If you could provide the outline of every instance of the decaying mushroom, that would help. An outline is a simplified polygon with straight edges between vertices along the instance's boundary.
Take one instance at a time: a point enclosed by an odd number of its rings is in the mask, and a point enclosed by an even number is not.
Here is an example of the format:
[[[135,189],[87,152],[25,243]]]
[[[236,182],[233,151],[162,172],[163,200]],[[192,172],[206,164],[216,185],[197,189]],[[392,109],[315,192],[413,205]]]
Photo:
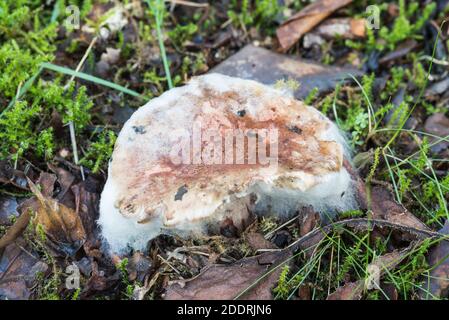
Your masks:
[[[124,126],[117,140],[109,167],[109,175],[101,198],[99,223],[104,237],[114,251],[121,251],[128,247],[143,248],[149,240],[162,233],[186,236],[218,231],[223,220],[239,226],[248,216],[248,212],[263,215],[289,216],[304,205],[312,206],[323,215],[354,208],[351,177],[343,165],[343,159],[347,156],[344,139],[335,125],[318,111],[293,98],[287,93],[252,81],[215,74],[194,78],[185,86],[173,89],[154,99],[136,111]]]

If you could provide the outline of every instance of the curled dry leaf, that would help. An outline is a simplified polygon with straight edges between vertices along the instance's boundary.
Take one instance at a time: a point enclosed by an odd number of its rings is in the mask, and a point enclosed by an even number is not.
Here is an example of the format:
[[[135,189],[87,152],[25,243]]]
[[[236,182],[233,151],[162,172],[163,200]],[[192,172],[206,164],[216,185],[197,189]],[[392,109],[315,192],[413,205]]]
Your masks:
[[[28,180],[29,185],[37,200],[37,204],[35,208],[34,224],[42,226],[49,239],[53,244],[53,248],[57,251],[61,251],[66,254],[73,255],[82,245],[86,239],[86,234],[80,218],[76,211],[65,206],[41,192],[31,180]]]
[[[27,227],[29,223],[31,217],[31,213],[37,210],[39,206],[37,201],[35,197],[25,200],[17,209],[20,214],[14,224],[9,228],[4,236],[0,240],[0,256],[3,251],[6,247],[14,242],[23,232]],[[56,177],[53,175],[46,173],[41,173],[41,174],[37,182],[40,187],[40,193],[43,195],[49,196],[53,193],[53,188]]]
[[[335,11],[347,5],[353,1],[351,0],[320,0],[312,3],[286,21],[277,29],[277,35],[282,51],[286,51],[296,43],[303,35],[311,30]]]
[[[168,286],[166,290],[165,299],[170,300],[195,300],[216,299],[227,300],[236,298],[265,300],[272,299],[271,290],[278,280],[281,269],[280,265],[287,261],[291,255],[291,250],[285,250],[281,251],[266,253],[250,258],[246,258],[229,265],[220,265],[216,264],[208,267],[197,276],[189,280],[185,280],[180,285],[179,281]]]

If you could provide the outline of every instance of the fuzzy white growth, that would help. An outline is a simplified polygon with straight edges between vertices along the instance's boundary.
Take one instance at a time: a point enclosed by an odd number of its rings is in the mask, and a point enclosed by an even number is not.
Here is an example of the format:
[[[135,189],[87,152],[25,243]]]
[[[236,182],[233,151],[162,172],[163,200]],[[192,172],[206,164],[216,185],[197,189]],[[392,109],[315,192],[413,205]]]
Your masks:
[[[209,230],[215,230],[226,217],[235,221],[243,220],[248,207],[257,214],[287,217],[295,212],[300,206],[311,205],[316,210],[326,215],[355,208],[350,175],[342,164],[344,158],[349,159],[345,140],[335,125],[318,111],[277,90],[253,81],[234,78],[218,74],[211,74],[193,79],[188,85],[170,90],[137,110],[124,126],[118,138],[110,164],[108,178],[101,197],[99,222],[104,237],[114,252],[121,252],[129,246],[141,250],[149,240],[162,233],[169,233],[184,236],[201,234]],[[279,129],[279,164],[275,167],[230,165],[226,166],[175,166],[166,162],[173,149],[179,144],[180,138],[192,138],[190,130],[194,121],[202,120],[206,127],[233,128],[261,124]],[[186,190],[179,196],[179,190],[185,186]]]

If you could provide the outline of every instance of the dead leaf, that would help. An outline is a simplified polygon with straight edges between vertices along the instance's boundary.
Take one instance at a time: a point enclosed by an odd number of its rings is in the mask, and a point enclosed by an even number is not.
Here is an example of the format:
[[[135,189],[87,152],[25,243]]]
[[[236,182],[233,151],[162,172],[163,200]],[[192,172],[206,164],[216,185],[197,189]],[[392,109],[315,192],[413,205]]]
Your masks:
[[[88,256],[93,256],[101,259],[102,254],[99,249],[101,244],[99,240],[99,231],[95,221],[98,219],[99,211],[99,201],[100,197],[99,190],[99,182],[89,176],[86,180],[76,185],[72,186],[71,190],[75,198],[75,212],[80,219],[85,233],[85,238],[84,249]]]
[[[24,201],[18,208],[20,215],[12,226],[8,229],[6,233],[0,240],[0,257],[2,252],[7,246],[11,244],[21,235],[28,225],[31,217],[31,213],[37,210],[39,206],[36,198],[31,198]],[[41,173],[41,174],[37,182],[40,186],[41,194],[51,195],[53,191],[53,186],[56,178],[52,175],[47,173]]]
[[[65,204],[67,207],[70,202],[71,204],[73,200],[73,196],[68,192],[75,181],[75,177],[68,171],[60,167],[49,164],[49,169],[57,175],[57,181],[60,187],[59,193],[57,194],[56,199],[61,203]]]
[[[379,289],[380,285],[380,281],[381,277],[385,274],[385,272],[393,270],[406,256],[413,246],[412,243],[409,247],[403,250],[395,250],[391,252],[378,257],[371,263],[367,266],[367,275],[365,281],[365,289]]]
[[[312,231],[314,228],[320,224],[320,214],[314,210],[311,206],[302,209],[299,216],[301,220],[300,225],[300,235],[301,237]]]
[[[381,286],[382,291],[386,296],[387,299],[393,301],[398,300],[399,294],[398,296],[398,292],[396,288],[393,284],[390,284],[382,283]]]
[[[1,238],[0,239],[0,256],[3,249],[7,247],[7,246],[11,244],[21,235],[28,225],[30,219],[30,215],[29,211],[24,211],[17,219],[15,223],[8,229],[5,235]]]
[[[72,255],[80,248],[86,239],[86,234],[79,215],[73,210],[53,199],[41,192],[32,181],[28,179],[28,183],[37,200],[37,205],[35,211],[34,224],[42,226],[49,239],[53,244],[52,248],[58,252],[62,251],[64,254]]]
[[[324,22],[318,26],[311,32],[305,35],[305,39],[310,36],[316,36],[325,39],[329,40],[337,38],[344,39],[352,39],[361,38],[365,37],[366,33],[366,23],[367,23],[365,19],[341,18],[336,18],[334,19],[329,19]]]
[[[11,222],[10,217],[12,216],[16,217],[19,215],[17,211],[18,204],[16,199],[15,197],[7,196],[0,196],[0,225],[9,225]]]
[[[392,270],[405,258],[407,253],[411,250],[411,246],[406,249],[402,250],[395,250],[392,252],[383,255],[378,257],[369,265],[374,266],[375,266],[381,270],[381,274],[387,270]]]
[[[433,267],[423,286],[426,290],[421,291],[420,295],[421,299],[433,299],[434,297],[441,298],[448,297],[449,293],[449,241],[443,241],[440,242],[428,252],[428,264]],[[449,221],[446,221],[445,225],[439,232],[443,234],[449,235]]]
[[[424,125],[424,131],[442,138],[449,136],[449,118],[444,115],[446,114],[440,113],[436,113],[427,118]],[[446,141],[442,141],[432,146],[431,149],[434,153],[438,153],[449,147],[449,143],[446,138]],[[432,143],[438,139],[430,137],[428,142]],[[449,79],[448,82],[449,85]]]
[[[152,261],[142,253],[138,251],[133,254],[134,255],[130,258],[128,266],[127,267],[129,278],[130,281],[135,281],[136,279],[139,283],[143,283],[145,277],[148,273],[150,269],[152,266]]]
[[[92,274],[83,288],[82,292],[80,296],[83,299],[89,298],[97,293],[107,290],[117,284],[120,279],[120,271],[115,272],[112,276],[107,276],[105,272],[101,270],[99,270],[97,262],[92,262]]]
[[[277,247],[270,242],[270,241],[266,240],[262,234],[255,232],[251,232],[245,235],[245,239],[248,244],[254,251],[266,249],[274,249]]]
[[[306,33],[311,30],[335,11],[347,5],[353,1],[351,0],[319,0],[312,3],[286,21],[277,29],[276,33],[283,52],[287,51],[291,47]]]
[[[14,170],[13,168],[8,161],[4,160],[1,160],[0,163],[0,183],[5,183],[5,184],[9,183],[11,179],[12,179],[14,174]]]
[[[364,280],[360,280],[356,282],[351,282],[346,284],[343,286],[338,288],[334,293],[330,294],[327,298],[327,300],[360,300],[362,296],[364,288]]]
[[[408,39],[403,43],[398,46],[395,50],[386,54],[381,58],[379,60],[379,64],[387,64],[394,61],[399,59],[405,56],[409,53],[413,51],[418,45],[417,41],[413,39]]]
[[[312,295],[311,290],[311,289],[310,285],[306,284],[302,285],[301,285],[298,290],[298,299],[301,300],[311,300]]]
[[[282,268],[275,268],[289,259],[291,255],[291,250],[284,250],[282,251],[265,253],[261,255],[249,258],[245,258],[230,265],[221,265],[217,264],[208,266],[197,276],[189,280],[182,281],[182,286],[178,282],[168,285],[164,299],[169,300],[189,300],[218,299],[227,300],[236,298],[243,293],[239,298],[265,300],[272,299],[271,289],[275,286]]]
[[[372,187],[371,196],[371,208],[374,219],[385,220],[394,223],[400,224],[414,228],[424,230],[430,230],[427,226],[401,205],[396,202],[393,198],[390,193],[386,188],[378,186]]]
[[[0,183],[4,184],[8,184],[20,189],[26,190],[28,191],[26,178],[24,173],[19,170],[15,170],[13,166],[11,165],[9,161],[5,160],[0,160]],[[30,169],[27,174],[30,175],[34,175],[34,170]]]
[[[40,261],[35,257],[24,251],[17,245],[13,243],[6,248],[4,253],[0,259],[0,300],[7,298],[7,299],[22,300],[29,299],[31,294],[31,289],[34,284],[38,272],[45,272],[48,267],[46,264]],[[23,247],[25,244],[23,239],[17,240]]]

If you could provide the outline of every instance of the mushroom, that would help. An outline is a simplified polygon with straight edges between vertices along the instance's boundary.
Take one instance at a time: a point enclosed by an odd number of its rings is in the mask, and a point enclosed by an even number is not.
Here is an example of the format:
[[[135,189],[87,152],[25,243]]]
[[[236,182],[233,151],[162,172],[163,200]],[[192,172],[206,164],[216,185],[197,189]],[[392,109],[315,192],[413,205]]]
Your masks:
[[[291,94],[253,81],[216,74],[210,74],[194,78],[185,86],[172,89],[138,109],[125,124],[117,139],[109,167],[108,178],[101,196],[99,224],[104,238],[115,253],[131,247],[142,250],[149,240],[161,234],[175,234],[183,237],[219,231],[224,221],[238,226],[252,214],[288,217],[304,206],[310,206],[322,214],[330,214],[354,208],[353,184],[349,173],[343,165],[344,159],[349,159],[344,137],[332,122],[317,110],[293,98]]]

